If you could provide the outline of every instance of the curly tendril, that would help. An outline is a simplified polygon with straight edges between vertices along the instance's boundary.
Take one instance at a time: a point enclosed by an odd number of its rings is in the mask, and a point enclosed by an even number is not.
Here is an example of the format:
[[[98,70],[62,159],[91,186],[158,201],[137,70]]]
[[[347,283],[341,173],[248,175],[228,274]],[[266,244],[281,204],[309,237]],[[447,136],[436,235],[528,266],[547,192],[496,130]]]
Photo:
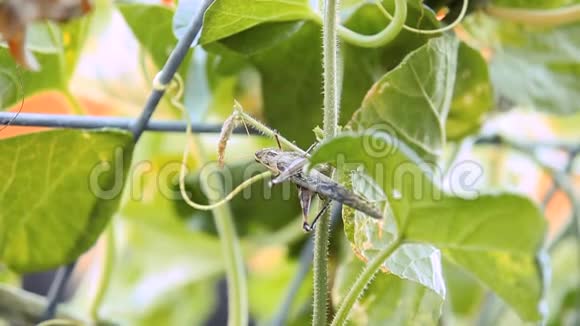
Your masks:
[[[444,27],[432,30],[426,30],[414,28],[403,24],[403,29],[413,32],[421,34],[435,34],[444,32],[452,29],[460,23],[465,16],[467,12],[468,6],[468,0],[463,0],[462,8],[459,15],[455,21],[448,25]],[[392,15],[385,9],[380,0],[375,0],[376,5],[383,14],[386,17],[390,19],[394,19]]]

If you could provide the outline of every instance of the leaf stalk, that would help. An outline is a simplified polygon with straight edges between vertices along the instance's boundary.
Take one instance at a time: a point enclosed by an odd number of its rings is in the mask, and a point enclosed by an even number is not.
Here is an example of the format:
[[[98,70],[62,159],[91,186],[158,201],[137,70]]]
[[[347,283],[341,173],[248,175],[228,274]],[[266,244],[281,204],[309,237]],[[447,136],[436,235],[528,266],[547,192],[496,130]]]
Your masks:
[[[371,261],[367,263],[363,271],[359,276],[342,302],[331,324],[333,326],[344,325],[348,319],[350,313],[353,307],[356,302],[373,279],[374,275],[379,271],[381,266],[401,244],[403,239],[398,238],[397,239],[378,253]]]

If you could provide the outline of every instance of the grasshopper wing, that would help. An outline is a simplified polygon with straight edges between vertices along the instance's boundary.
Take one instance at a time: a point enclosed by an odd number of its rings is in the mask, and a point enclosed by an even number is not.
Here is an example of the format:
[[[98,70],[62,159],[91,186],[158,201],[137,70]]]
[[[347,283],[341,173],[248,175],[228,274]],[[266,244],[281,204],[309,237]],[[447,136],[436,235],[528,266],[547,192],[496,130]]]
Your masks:
[[[287,169],[286,169],[280,173],[277,177],[272,180],[272,184],[277,184],[281,183],[285,181],[295,174],[299,172],[300,172],[307,162],[307,158],[301,158],[295,160],[291,163],[288,165]]]

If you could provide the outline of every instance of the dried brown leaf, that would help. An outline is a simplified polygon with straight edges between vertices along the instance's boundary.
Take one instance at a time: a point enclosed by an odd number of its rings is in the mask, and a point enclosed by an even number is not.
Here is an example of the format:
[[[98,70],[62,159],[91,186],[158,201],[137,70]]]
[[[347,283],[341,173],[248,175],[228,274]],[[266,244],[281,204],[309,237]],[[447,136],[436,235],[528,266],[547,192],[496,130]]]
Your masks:
[[[218,145],[218,163],[220,167],[224,167],[225,153],[227,143],[231,137],[231,136],[239,121],[239,117],[234,113],[229,118],[224,121],[220,135]]]
[[[0,2],[0,33],[8,45],[10,53],[16,62],[28,69],[34,70],[38,70],[39,66],[36,60],[30,51],[26,47],[26,30],[28,25],[36,21],[46,19],[58,22],[64,22],[74,18],[79,17],[89,12],[92,8],[90,0],[5,0]]]

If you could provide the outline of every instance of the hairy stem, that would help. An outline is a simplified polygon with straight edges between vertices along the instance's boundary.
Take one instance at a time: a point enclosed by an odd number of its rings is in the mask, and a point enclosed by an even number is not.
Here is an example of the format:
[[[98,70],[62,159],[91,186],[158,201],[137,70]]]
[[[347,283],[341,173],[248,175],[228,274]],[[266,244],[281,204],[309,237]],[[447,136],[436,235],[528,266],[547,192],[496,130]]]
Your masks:
[[[359,276],[343,300],[331,324],[332,326],[343,325],[347,321],[349,314],[357,300],[361,296],[368,285],[372,280],[374,276],[379,270],[384,261],[389,258],[392,253],[399,247],[402,242],[399,238],[392,243],[377,254],[371,261],[367,263],[363,271]]]
[[[248,294],[242,249],[236,231],[229,205],[221,205],[212,210],[215,222],[220,239],[223,254],[225,261],[226,274],[228,290],[228,326],[248,325],[249,321],[248,312],[249,308],[248,299]],[[207,178],[202,178],[202,186],[210,201],[214,202],[223,195],[223,188],[219,177],[216,173],[219,171],[216,165],[213,171],[209,174]]]
[[[326,0],[324,8],[323,37],[323,61],[324,117],[323,126],[325,139],[329,139],[335,136],[338,128],[339,108],[338,92],[339,86],[337,81],[338,73],[338,47],[337,30],[338,20],[339,0]],[[330,231],[330,217],[328,213],[321,216],[315,231],[314,248],[314,260],[313,264],[314,276],[314,282],[313,289],[314,293],[313,304],[313,325],[327,325],[328,285],[328,246]]]
[[[273,320],[270,325],[273,326],[279,326],[286,325],[288,317],[290,313],[291,307],[302,285],[307,277],[312,265],[313,257],[313,236],[310,236],[303,246],[301,250],[298,269],[295,273],[282,302]],[[331,214],[331,225],[335,225],[342,217],[342,203],[337,203],[333,208]]]
[[[395,10],[393,20],[380,32],[373,35],[364,35],[353,31],[341,25],[336,26],[336,30],[341,39],[350,44],[361,47],[368,48],[374,48],[386,45],[394,39],[399,34],[403,27],[407,16],[407,5],[406,0],[395,0]],[[326,16],[324,19],[317,14],[313,12],[311,18],[316,22],[325,25]]]
[[[510,8],[495,6],[490,4],[485,8],[485,12],[489,15],[504,20],[531,25],[544,26],[557,26],[575,22],[580,20],[580,6],[578,4],[560,8],[552,9],[539,9],[535,10],[515,8]]]
[[[325,2],[324,13],[323,38],[323,82],[324,98],[323,102],[324,106],[324,119],[323,123],[325,138],[330,138],[335,136],[337,132],[339,112],[338,86],[338,42],[337,33],[339,0],[328,0]]]
[[[113,222],[112,220],[104,233],[105,245],[105,249],[101,264],[101,269],[95,294],[89,305],[89,314],[92,321],[96,323],[99,321],[98,313],[109,286],[112,273],[115,256],[115,240]]]

